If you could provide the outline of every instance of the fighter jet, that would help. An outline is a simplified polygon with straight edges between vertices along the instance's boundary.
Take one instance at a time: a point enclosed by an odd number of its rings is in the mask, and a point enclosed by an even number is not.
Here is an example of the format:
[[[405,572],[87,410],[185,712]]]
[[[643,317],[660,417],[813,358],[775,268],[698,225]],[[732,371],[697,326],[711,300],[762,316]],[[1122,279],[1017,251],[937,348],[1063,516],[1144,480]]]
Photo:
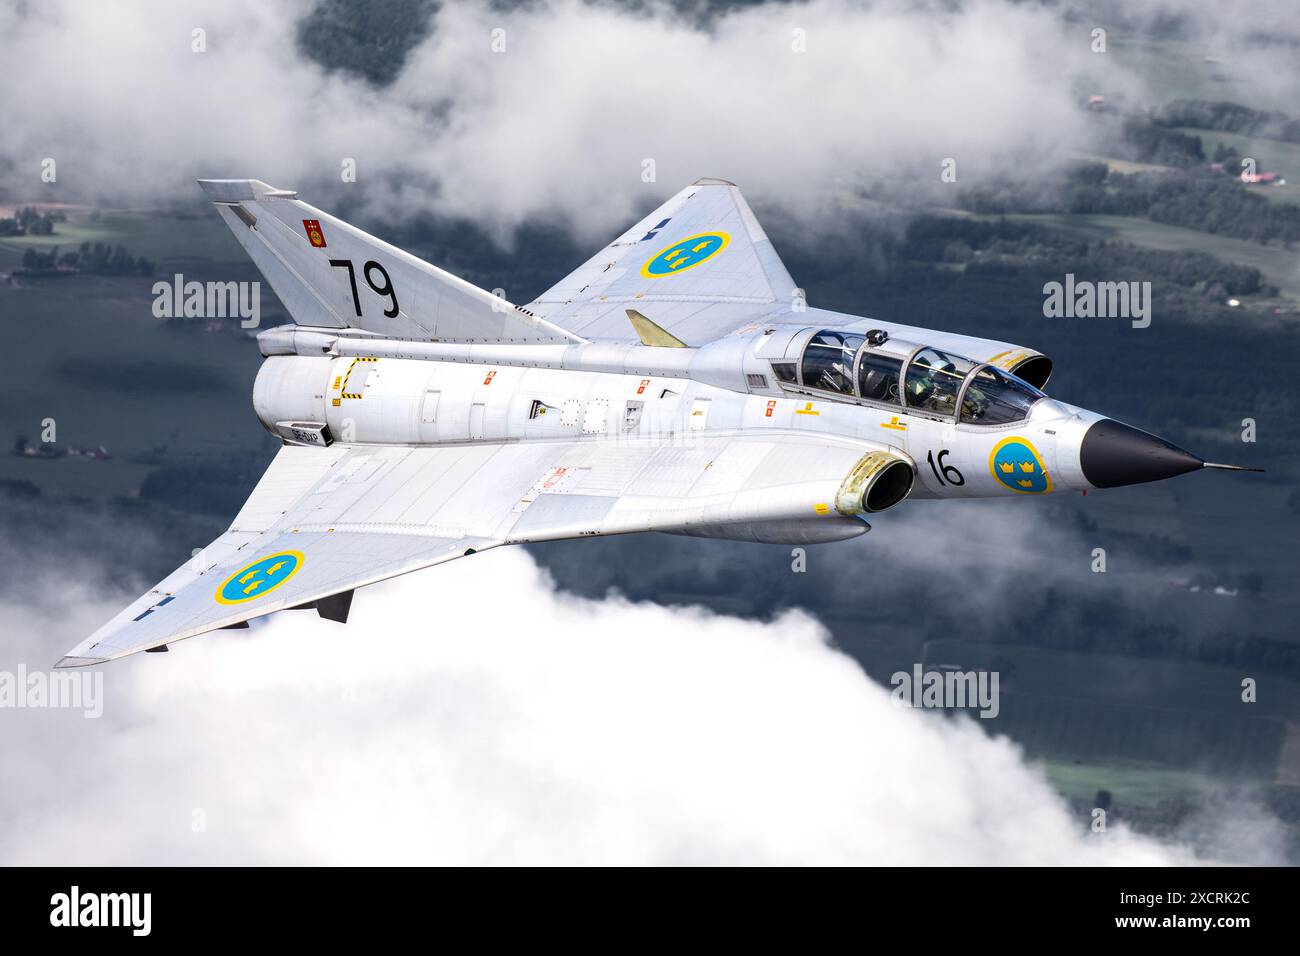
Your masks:
[[[850,539],[868,531],[867,516],[885,512],[906,500],[1035,496],[1155,481],[1206,468],[1220,468],[1156,436],[1044,394],[1052,360],[1030,347],[810,308],[739,190],[730,181],[702,179],[675,195],[534,301],[520,306],[441,270],[259,180],[200,180],[201,186],[294,320],[257,335],[264,361],[252,390],[255,415],[283,446],[227,531],[63,657],[59,668],[98,664],[288,609],[313,608],[324,618],[345,622],[355,588],[502,545],[643,531],[801,545]]]

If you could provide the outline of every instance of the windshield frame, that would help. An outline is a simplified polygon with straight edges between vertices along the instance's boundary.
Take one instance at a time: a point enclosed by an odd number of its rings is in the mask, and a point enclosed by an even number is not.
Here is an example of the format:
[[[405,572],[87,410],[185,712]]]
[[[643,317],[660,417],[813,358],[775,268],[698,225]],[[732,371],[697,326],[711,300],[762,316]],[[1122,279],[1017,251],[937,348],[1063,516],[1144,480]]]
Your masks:
[[[771,359],[772,364],[780,362],[793,363],[796,379],[790,382],[783,381],[773,370],[773,377],[779,388],[815,396],[842,403],[902,412],[931,420],[980,429],[1007,427],[1023,422],[1037,402],[1049,396],[1042,390],[1021,379],[1008,369],[991,362],[982,362],[931,344],[899,341],[909,349],[906,353],[875,347],[866,342],[858,344],[851,367],[853,392],[842,392],[820,388],[804,381],[804,363],[808,349],[820,334],[832,333],[846,337],[862,334],[851,330],[831,328],[827,329],[813,329],[794,358]],[[962,380],[957,391],[954,410],[947,414],[908,404],[905,384],[915,358],[927,349],[939,352],[950,358],[970,363],[971,367]],[[1027,407],[1025,418],[1005,423],[984,423],[962,420],[962,407],[968,390],[979,374],[986,368],[997,374],[1014,379],[1039,397]],[[862,396],[859,392],[861,367],[868,350],[900,361],[898,397],[892,402]]]
[[[903,376],[907,365],[915,351],[909,352],[905,358],[886,351],[875,349],[868,343],[864,342],[857,351],[853,365],[853,379],[855,399],[859,402],[868,403],[872,407],[905,408],[903,385]],[[900,362],[899,367],[897,387],[897,402],[891,402],[867,397],[860,394],[861,381],[860,377],[862,361],[868,350],[889,359],[896,359]]]
[[[857,336],[863,333],[842,329],[814,329],[798,351],[796,358],[772,359],[773,362],[794,361],[797,378],[796,382],[783,382],[773,372],[773,377],[782,389],[826,398],[845,404],[851,404],[894,411],[906,410],[901,384],[908,361],[922,346],[916,347],[905,353],[878,349],[865,342],[859,345],[855,352],[852,367],[852,391],[847,393],[819,388],[803,381],[804,361],[807,351],[817,336],[827,332],[848,336]],[[858,394],[858,376],[863,355],[869,348],[900,361],[899,379],[900,383],[898,401],[890,402],[864,397]]]
[[[846,392],[833,389],[822,388],[806,382],[804,376],[810,350],[815,347],[827,347],[825,343],[818,343],[819,336],[834,335],[841,337],[841,356],[846,341],[851,338],[864,338],[853,351],[853,360],[850,366],[850,375],[857,369],[858,355],[865,346],[865,339],[861,333],[832,328],[816,330],[802,346],[797,363],[798,384],[803,388],[822,394],[833,395],[843,399],[856,400],[857,385],[855,380],[849,381],[851,391]]]

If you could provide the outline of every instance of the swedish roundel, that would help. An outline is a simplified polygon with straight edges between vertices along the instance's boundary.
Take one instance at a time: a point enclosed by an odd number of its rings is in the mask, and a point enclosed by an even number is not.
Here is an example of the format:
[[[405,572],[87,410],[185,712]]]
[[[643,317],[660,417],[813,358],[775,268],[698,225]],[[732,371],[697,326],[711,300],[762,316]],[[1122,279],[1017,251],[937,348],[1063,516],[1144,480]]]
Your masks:
[[[997,443],[990,456],[990,470],[994,477],[1003,487],[1019,493],[1036,494],[1049,492],[1053,489],[1051,479],[1038,452],[1028,440],[1018,437],[1009,437]]]
[[[731,239],[727,232],[716,231],[697,234],[681,240],[666,248],[648,260],[641,269],[642,276],[649,278],[661,278],[675,275],[700,265],[725,249]]]
[[[238,604],[261,597],[283,584],[296,574],[303,564],[304,556],[300,551],[287,550],[264,557],[242,567],[229,576],[215,594],[215,601],[224,604]]]

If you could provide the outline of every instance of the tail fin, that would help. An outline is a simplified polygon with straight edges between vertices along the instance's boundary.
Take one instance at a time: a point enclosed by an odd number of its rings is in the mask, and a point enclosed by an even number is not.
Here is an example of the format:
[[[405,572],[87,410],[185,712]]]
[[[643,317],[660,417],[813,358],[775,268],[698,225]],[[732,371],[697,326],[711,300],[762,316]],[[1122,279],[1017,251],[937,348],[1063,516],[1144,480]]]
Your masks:
[[[361,329],[388,337],[455,342],[580,342],[585,340],[298,200],[294,191],[277,189],[257,180],[198,180],[220,214],[297,323],[304,326]]]

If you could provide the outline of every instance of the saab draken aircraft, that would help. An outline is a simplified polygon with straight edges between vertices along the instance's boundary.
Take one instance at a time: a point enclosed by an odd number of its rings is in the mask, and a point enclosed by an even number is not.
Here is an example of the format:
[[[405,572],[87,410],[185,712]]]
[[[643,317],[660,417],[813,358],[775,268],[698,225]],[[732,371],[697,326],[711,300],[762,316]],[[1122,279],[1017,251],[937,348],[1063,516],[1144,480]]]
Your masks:
[[[865,519],[908,500],[1032,496],[1145,482],[1216,467],[1160,438],[1043,393],[1053,362],[1034,348],[809,308],[739,190],[732,182],[704,178],[678,193],[533,302],[513,305],[258,180],[200,180],[200,184],[294,320],[257,336],[264,359],[253,390],[254,412],[283,446],[226,532],[62,658],[60,668],[97,664],[289,609],[314,608],[324,618],[345,622],[354,589],[501,545],[650,531],[757,542],[813,544],[857,537],[870,529]]]

